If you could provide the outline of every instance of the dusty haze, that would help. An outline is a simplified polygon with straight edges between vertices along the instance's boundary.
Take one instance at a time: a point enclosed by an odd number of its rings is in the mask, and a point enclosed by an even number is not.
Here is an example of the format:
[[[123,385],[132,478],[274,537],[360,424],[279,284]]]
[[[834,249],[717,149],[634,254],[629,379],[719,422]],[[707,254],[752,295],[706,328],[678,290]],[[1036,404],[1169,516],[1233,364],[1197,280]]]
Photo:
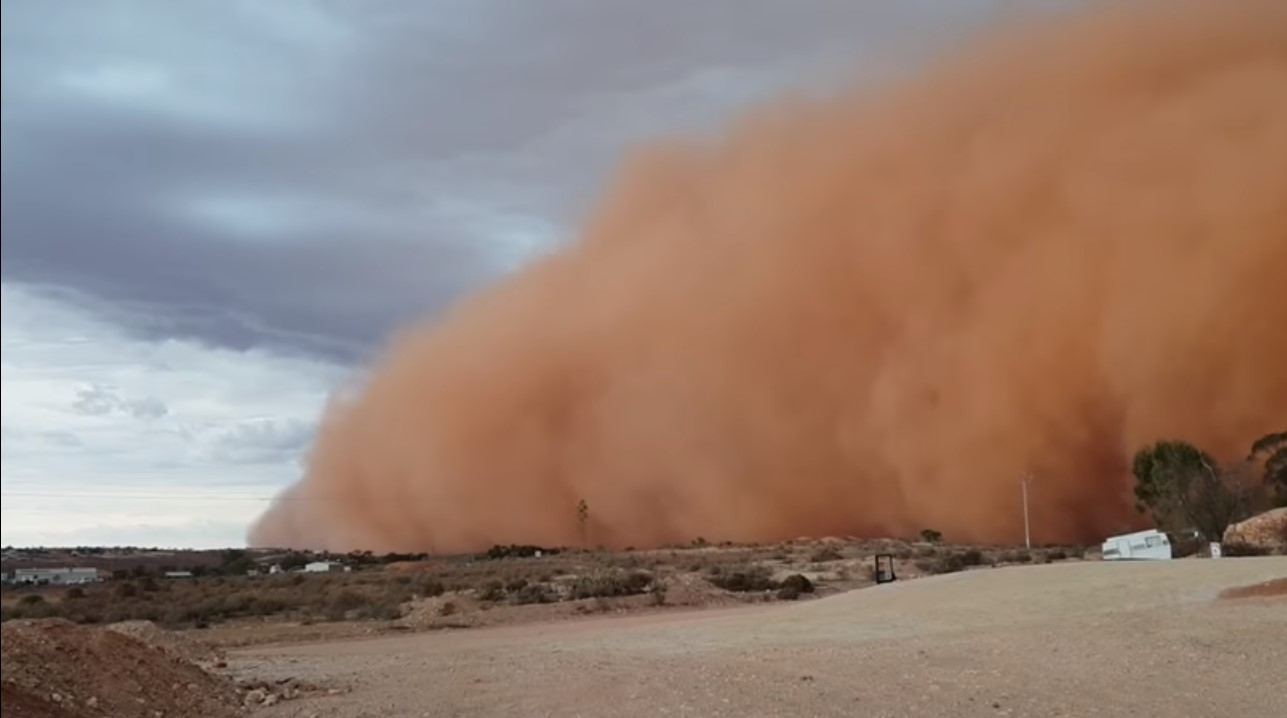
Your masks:
[[[277,501],[251,532],[252,544],[339,549],[462,551],[500,543],[648,545],[694,539],[771,540],[802,535],[907,535],[932,526],[954,540],[998,542],[1022,538],[1018,479],[1033,471],[1034,541],[1088,540],[1135,524],[1126,461],[1138,445],[1162,437],[1187,438],[1221,455],[1243,454],[1254,437],[1287,424],[1287,2],[1153,3],[999,34],[911,79],[846,97],[784,102],[760,109],[712,144],[678,143],[642,149],[629,159],[578,241],[454,307],[447,317],[399,336],[362,386],[331,403],[303,478]],[[583,536],[574,507],[581,498],[590,506],[589,537]]]

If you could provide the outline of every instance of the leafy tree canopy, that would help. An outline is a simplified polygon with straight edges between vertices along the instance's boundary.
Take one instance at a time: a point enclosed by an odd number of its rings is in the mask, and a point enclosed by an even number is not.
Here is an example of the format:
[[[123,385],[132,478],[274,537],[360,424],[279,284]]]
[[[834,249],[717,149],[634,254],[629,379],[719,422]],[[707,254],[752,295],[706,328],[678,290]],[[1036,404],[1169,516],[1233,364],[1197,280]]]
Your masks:
[[[1141,449],[1135,455],[1132,468],[1136,481],[1134,490],[1137,510],[1150,513],[1160,528],[1177,533],[1194,527],[1209,540],[1219,540],[1230,524],[1247,516],[1254,502],[1255,492],[1242,485],[1239,471],[1222,469],[1213,458],[1186,441],[1163,440]]]
[[[1280,506],[1287,506],[1287,431],[1267,434],[1254,442],[1247,459],[1254,464],[1263,462],[1263,481],[1269,491],[1275,498],[1275,503]]]

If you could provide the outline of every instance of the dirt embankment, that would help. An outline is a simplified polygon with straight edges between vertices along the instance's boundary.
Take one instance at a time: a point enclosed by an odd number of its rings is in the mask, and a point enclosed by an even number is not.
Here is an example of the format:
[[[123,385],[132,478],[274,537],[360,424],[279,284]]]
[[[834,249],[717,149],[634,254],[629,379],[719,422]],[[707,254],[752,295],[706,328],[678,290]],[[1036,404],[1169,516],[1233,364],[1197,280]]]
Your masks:
[[[149,718],[187,716],[218,718],[235,715],[239,702],[237,688],[227,678],[212,674],[176,651],[138,637],[138,626],[121,631],[98,627],[80,626],[57,620],[51,621],[10,621],[2,628],[4,718]]]

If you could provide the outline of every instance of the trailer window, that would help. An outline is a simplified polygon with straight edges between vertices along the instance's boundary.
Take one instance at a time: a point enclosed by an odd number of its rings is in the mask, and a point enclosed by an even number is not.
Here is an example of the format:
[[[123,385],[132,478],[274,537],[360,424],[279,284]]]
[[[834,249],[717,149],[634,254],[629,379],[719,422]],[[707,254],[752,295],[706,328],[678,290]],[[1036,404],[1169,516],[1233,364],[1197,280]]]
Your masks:
[[[1160,537],[1154,536],[1146,537],[1146,547],[1151,548],[1157,547],[1161,545],[1161,541]]]

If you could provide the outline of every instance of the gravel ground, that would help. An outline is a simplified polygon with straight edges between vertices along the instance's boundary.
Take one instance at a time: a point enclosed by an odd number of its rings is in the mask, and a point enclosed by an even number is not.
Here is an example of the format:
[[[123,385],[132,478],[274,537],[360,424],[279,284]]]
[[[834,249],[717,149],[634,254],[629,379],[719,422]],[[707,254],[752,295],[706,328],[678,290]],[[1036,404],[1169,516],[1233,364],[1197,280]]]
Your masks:
[[[798,604],[430,634],[236,651],[231,658],[235,672],[267,678],[291,676],[344,689],[342,694],[292,701],[262,711],[265,716],[373,717],[429,716],[1115,716],[1174,718],[1279,717],[1287,715],[1287,602],[1280,598],[1217,600],[1221,590],[1287,576],[1287,557],[1133,563],[1092,562],[979,570],[882,586]]]

